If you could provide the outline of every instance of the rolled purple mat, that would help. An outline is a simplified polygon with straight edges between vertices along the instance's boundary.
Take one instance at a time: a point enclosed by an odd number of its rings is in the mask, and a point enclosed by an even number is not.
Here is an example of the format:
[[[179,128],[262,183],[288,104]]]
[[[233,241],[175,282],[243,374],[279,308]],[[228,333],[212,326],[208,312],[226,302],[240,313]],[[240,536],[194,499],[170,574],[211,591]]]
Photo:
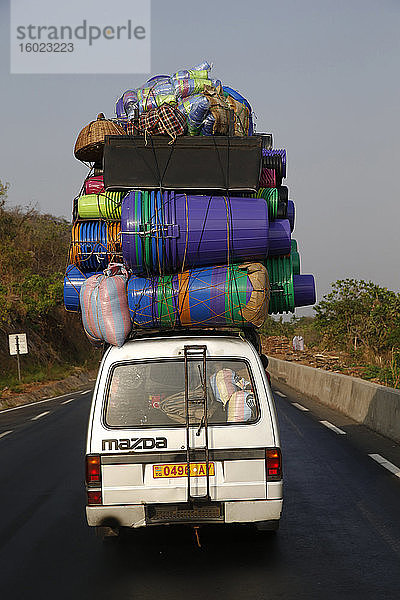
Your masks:
[[[262,258],[269,253],[269,242],[270,226],[268,216],[268,207],[264,199],[251,199],[251,205],[247,205],[242,198],[235,197],[209,196],[189,196],[184,194],[170,193],[169,200],[174,206],[170,213],[175,212],[176,220],[180,234],[176,239],[178,268],[180,269],[184,261],[188,267],[223,264],[228,262],[228,251],[230,262],[238,262],[258,258]]]
[[[292,200],[288,200],[287,211],[287,217],[289,221],[291,230],[293,233],[295,222],[295,206],[293,201]]]
[[[304,274],[300,275],[293,275],[294,299],[295,307],[307,306],[315,304],[316,300],[316,293],[314,276],[310,274]]]
[[[264,198],[248,198],[245,203],[241,197],[232,197],[191,195],[173,192],[136,192],[129,193],[123,200],[121,212],[122,246],[124,261],[136,273],[156,274],[167,271],[174,272],[186,268],[266,259],[268,255],[286,254],[290,253],[290,225],[287,219],[268,222],[268,206]]]
[[[277,219],[270,222],[268,239],[269,243],[268,256],[286,255],[290,253],[291,247],[291,229],[289,219]]]

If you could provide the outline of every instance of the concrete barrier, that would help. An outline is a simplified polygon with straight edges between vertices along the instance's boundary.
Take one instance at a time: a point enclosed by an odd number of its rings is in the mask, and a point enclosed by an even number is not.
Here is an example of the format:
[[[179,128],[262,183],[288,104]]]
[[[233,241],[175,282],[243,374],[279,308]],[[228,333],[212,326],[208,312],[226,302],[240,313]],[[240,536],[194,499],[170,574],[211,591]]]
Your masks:
[[[36,402],[43,399],[82,389],[82,387],[88,387],[93,386],[97,374],[97,370],[93,370],[87,371],[77,370],[76,373],[64,379],[47,383],[37,384],[36,389],[18,394],[12,392],[7,398],[0,398],[0,412],[4,409],[13,408],[22,405]]]
[[[392,388],[372,383],[353,377],[335,373],[269,357],[269,365],[268,370],[273,378],[286,384],[297,391],[313,398],[347,415],[356,421],[361,423],[395,441],[400,443],[400,391]]]

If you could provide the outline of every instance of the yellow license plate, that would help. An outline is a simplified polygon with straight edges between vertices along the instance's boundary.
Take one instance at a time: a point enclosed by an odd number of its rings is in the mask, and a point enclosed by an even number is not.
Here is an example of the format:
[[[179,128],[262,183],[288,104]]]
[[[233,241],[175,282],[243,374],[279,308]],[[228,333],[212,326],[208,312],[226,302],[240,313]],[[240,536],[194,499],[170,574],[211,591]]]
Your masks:
[[[153,478],[188,477],[188,469],[187,464],[163,464],[161,465],[153,465]],[[206,476],[207,471],[206,468],[206,463],[190,463],[190,477],[199,477]],[[215,474],[214,463],[209,461],[209,475],[214,476]]]

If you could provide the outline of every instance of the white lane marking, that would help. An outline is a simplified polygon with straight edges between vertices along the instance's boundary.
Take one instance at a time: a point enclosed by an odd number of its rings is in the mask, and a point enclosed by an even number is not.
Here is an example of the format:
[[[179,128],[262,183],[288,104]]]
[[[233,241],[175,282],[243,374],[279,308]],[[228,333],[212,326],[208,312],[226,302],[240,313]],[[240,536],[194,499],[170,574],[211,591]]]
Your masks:
[[[41,413],[38,415],[37,415],[30,420],[36,420],[50,413],[50,411],[46,411],[42,413]]]
[[[370,457],[382,466],[400,478],[400,468],[395,465],[380,455],[378,454],[369,454]]]
[[[9,434],[13,432],[13,430],[8,430],[10,431],[6,431],[0,434],[0,438],[4,437]]]
[[[284,398],[288,397],[287,396],[281,392],[279,391],[275,391],[276,394]]]
[[[35,405],[39,405],[39,404],[60,398],[62,398],[68,395],[70,395],[70,393],[60,396],[44,399],[39,401],[26,404],[11,408],[2,410],[0,410],[0,414],[16,410]]]
[[[89,390],[85,390],[81,392],[81,395],[85,394],[89,392],[90,392],[90,388]]]
[[[67,400],[61,403],[61,404],[65,405],[63,404],[67,404],[75,400],[75,398],[73,398],[68,400]]]
[[[334,425],[327,421],[320,421],[320,423],[324,425],[333,431],[338,434],[345,434],[347,433]]]
[[[291,404],[297,408],[302,411],[307,412],[310,410],[300,404],[296,402],[294,402]]]

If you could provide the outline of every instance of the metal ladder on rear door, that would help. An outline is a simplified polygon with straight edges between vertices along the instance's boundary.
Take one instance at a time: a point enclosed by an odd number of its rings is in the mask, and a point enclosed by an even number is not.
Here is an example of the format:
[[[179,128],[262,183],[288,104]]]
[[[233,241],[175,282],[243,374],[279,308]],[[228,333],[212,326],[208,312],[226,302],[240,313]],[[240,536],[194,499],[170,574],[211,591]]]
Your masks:
[[[189,503],[198,502],[208,502],[211,500],[210,495],[209,455],[208,434],[208,420],[207,389],[207,363],[206,359],[207,345],[185,345],[184,350],[185,386],[185,404],[186,426],[186,452],[187,474],[187,500]],[[206,494],[201,496],[197,495],[192,495],[190,466],[193,450],[200,451],[204,451],[204,460],[206,468]],[[204,428],[204,446],[198,447],[191,447],[190,440],[190,405],[202,405],[203,410],[196,435],[199,436],[202,428]],[[189,381],[189,360],[201,360],[202,367],[199,368],[202,387],[202,394],[200,398],[190,398]],[[195,456],[198,456],[198,451]]]

